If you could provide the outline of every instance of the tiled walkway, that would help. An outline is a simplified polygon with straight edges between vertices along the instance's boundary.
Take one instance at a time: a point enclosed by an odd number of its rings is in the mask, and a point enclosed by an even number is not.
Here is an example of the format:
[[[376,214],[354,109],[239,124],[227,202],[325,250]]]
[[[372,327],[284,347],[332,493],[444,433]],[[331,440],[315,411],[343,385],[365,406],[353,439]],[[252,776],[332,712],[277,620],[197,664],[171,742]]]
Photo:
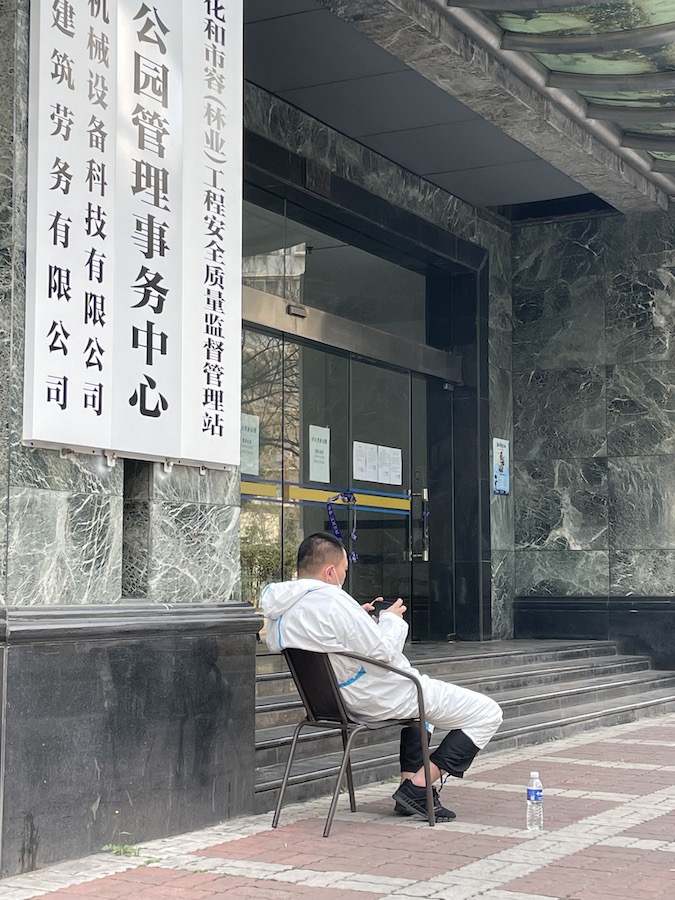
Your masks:
[[[454,781],[443,790],[443,802],[457,812],[457,821],[430,829],[423,821],[393,817],[392,784],[372,786],[357,792],[358,813],[350,814],[345,796],[329,840],[321,837],[327,804],[326,798],[285,808],[279,829],[271,831],[269,814],[236,820],[220,826],[142,845],[138,858],[101,854],[0,882],[1,900],[28,900],[33,897],[129,900],[206,900],[246,898],[290,900],[320,896],[324,900],[409,900],[423,898],[506,900],[629,900],[675,899],[675,714],[595,731],[532,748],[499,752],[478,759],[463,782]],[[531,767],[539,769],[545,788],[545,831],[531,836],[524,828],[525,804],[524,790]]]

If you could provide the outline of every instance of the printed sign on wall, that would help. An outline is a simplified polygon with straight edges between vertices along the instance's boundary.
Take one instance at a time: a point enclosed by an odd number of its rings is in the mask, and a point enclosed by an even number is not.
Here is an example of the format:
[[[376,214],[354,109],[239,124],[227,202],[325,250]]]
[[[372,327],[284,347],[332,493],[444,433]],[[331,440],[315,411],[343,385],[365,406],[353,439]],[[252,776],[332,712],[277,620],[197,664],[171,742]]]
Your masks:
[[[157,6],[135,0],[62,0],[37,4],[31,11],[27,290],[24,408],[24,442],[216,466],[239,463],[241,292],[240,282],[242,67],[242,4],[208,0],[165,0]]]
[[[496,495],[508,495],[510,492],[510,472],[509,441],[503,439],[493,438],[493,493]]]

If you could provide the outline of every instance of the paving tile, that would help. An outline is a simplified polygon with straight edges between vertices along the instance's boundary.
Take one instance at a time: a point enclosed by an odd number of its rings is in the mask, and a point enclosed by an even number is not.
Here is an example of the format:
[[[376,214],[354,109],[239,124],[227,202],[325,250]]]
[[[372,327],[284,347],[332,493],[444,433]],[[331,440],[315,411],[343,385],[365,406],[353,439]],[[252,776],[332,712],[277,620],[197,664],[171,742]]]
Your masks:
[[[41,897],[106,900],[290,900],[320,896],[324,900],[411,900],[422,897],[443,900],[610,900],[673,900],[675,894],[675,714],[650,722],[628,723],[521,750],[501,751],[478,759],[465,781],[450,781],[441,792],[444,803],[457,811],[457,821],[430,829],[423,821],[392,816],[391,783],[369,786],[357,792],[358,814],[340,808],[329,840],[322,837],[326,798],[285,807],[281,827],[271,830],[269,814],[227,822],[202,830],[142,844],[140,857],[126,860],[103,853],[0,882],[0,900],[31,900]],[[532,835],[524,829],[524,792],[529,770],[536,766],[544,775],[545,831]]]

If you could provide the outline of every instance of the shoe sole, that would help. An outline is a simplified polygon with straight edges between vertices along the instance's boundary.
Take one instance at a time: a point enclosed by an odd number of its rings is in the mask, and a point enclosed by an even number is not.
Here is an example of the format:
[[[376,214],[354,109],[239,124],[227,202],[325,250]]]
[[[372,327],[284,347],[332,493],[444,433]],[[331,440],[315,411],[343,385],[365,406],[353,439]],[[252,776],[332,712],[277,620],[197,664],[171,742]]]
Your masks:
[[[419,809],[406,797],[401,792],[397,791],[394,795],[393,799],[401,806],[411,814],[418,816],[428,821],[428,814],[425,808],[424,810]]]
[[[398,806],[403,807],[402,811],[394,810],[400,815],[415,815],[427,821],[428,821],[428,814],[426,809],[422,810],[419,809],[403,795],[397,791],[393,796]],[[439,823],[446,823],[454,820],[456,816],[452,811],[448,810],[443,813],[435,809],[435,821]]]
[[[407,817],[411,816],[413,814],[409,810],[400,805],[401,804],[397,802],[394,810],[394,814],[398,816]]]

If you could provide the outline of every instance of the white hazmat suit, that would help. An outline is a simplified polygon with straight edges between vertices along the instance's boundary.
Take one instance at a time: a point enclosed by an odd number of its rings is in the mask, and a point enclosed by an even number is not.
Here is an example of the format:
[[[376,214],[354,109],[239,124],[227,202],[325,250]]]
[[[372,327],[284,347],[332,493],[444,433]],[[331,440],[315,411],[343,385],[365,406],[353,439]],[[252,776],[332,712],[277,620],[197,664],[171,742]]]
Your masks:
[[[266,641],[271,651],[280,652],[287,647],[323,652],[340,651],[357,653],[414,672],[422,682],[427,722],[445,731],[461,730],[478,749],[484,748],[502,722],[501,710],[497,703],[482,694],[445,682],[432,679],[413,668],[402,651],[409,626],[398,614],[382,610],[378,623],[348,594],[340,588],[315,579],[302,578],[294,581],[266,585],[260,601],[267,621]],[[414,717],[417,713],[417,694],[414,684],[408,679],[385,670],[336,656],[330,656],[346,707],[360,720],[376,722],[383,719]]]

